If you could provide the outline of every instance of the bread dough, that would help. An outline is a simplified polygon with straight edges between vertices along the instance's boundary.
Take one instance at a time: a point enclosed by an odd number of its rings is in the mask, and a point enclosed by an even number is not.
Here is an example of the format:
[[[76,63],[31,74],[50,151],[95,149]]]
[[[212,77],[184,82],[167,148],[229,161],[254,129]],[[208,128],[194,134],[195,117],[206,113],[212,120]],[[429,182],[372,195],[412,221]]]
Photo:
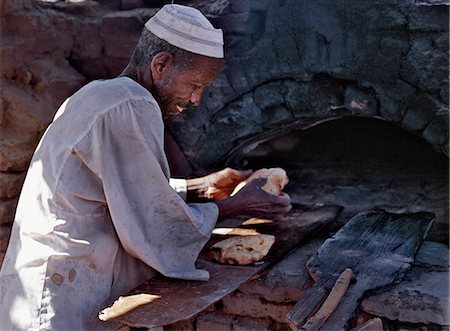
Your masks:
[[[260,177],[267,177],[267,181],[265,185],[262,186],[262,189],[269,193],[277,195],[281,194],[284,187],[288,184],[289,180],[285,170],[281,168],[263,168],[256,171],[244,181],[238,184],[230,196],[234,195],[247,184],[253,180]]]
[[[116,318],[125,314],[133,310],[142,305],[150,303],[157,299],[162,298],[159,296],[150,294],[142,293],[138,294],[119,297],[113,304],[112,306],[104,309],[99,313],[99,319],[103,321],[107,321]]]
[[[271,235],[261,234],[260,235],[240,236],[232,237],[217,243],[211,247],[214,251],[214,258],[218,261],[224,264],[246,265],[257,262],[267,255],[275,240],[275,236]]]

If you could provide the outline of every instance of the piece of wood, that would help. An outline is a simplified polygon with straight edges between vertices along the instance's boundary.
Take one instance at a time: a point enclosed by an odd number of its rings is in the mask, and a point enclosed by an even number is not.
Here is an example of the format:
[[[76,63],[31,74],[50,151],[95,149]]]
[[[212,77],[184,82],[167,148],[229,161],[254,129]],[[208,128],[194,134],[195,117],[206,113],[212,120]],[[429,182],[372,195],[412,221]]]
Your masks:
[[[206,282],[170,279],[160,275],[149,280],[134,290],[129,294],[146,293],[159,296],[161,298],[151,303],[137,308],[123,315],[117,317],[112,320],[133,327],[140,327],[151,328],[170,324],[190,318],[235,290],[243,283],[259,274],[275,262],[295,248],[301,243],[305,242],[324,227],[336,219],[343,208],[339,206],[311,206],[293,205],[293,210],[285,216],[276,220],[266,221],[261,224],[253,224],[245,226],[254,228],[260,233],[273,234],[277,238],[268,255],[257,264],[245,266],[222,265],[211,261],[209,249],[218,239],[215,235],[206,246],[197,263],[198,268],[207,270],[210,274],[210,280]],[[236,227],[236,222],[230,221],[231,226]],[[218,237],[223,240],[223,235]],[[241,219],[240,223],[246,220]]]
[[[366,291],[378,289],[392,284],[401,280],[413,261],[414,256],[431,226],[435,216],[430,213],[393,214],[380,210],[374,210],[356,215],[331,238],[326,240],[315,255],[307,262],[307,267],[313,279],[317,282],[295,306],[288,315],[293,326],[300,327],[305,322],[306,318],[312,315],[318,307],[314,306],[305,307],[305,301],[310,301],[311,297],[318,296],[317,289],[324,288],[327,292],[345,268],[351,268],[356,276],[356,283],[351,286],[346,293],[341,303],[321,327],[325,330],[340,330],[344,329]],[[315,302],[320,302],[321,298],[315,298]],[[314,294],[308,294],[310,290]]]
[[[353,272],[350,268],[346,268],[338,278],[332,289],[330,293],[315,315],[308,319],[301,329],[303,331],[318,331],[327,318],[332,314],[341,301],[342,298],[346,292],[350,284],[350,281],[355,277]]]

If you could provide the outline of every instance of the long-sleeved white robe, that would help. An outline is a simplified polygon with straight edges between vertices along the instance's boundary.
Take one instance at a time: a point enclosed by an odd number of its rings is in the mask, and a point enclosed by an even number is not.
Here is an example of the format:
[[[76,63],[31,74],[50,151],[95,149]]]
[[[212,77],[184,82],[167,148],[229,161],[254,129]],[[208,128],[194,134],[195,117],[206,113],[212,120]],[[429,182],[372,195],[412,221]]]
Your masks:
[[[218,216],[218,208],[214,203],[186,204],[182,197],[169,184],[169,169],[163,146],[163,122],[160,108],[150,93],[131,79],[123,77],[104,81],[95,81],[82,88],[62,105],[40,142],[32,159],[20,197],[9,245],[0,274],[0,325],[6,330],[95,330],[111,326],[97,319],[98,312],[115,299],[154,275],[155,269],[168,277],[197,280],[208,280],[207,271],[195,269],[195,262],[201,249],[209,238]]]

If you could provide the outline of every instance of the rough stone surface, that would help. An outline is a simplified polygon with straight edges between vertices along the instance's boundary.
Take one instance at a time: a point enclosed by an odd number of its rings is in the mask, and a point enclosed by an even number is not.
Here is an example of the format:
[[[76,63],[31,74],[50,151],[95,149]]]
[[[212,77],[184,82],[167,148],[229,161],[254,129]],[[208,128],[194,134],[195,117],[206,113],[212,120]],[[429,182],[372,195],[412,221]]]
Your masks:
[[[233,316],[229,315],[219,312],[214,312],[212,313],[202,314],[197,317],[196,324],[196,331],[207,331],[211,330],[224,331],[232,331],[232,325],[234,318]]]
[[[243,316],[250,316],[254,318],[270,318],[275,321],[282,323],[288,323],[287,314],[293,307],[293,303],[285,304],[277,304],[273,302],[267,301],[255,295],[244,294],[238,291],[236,291],[222,299],[223,307],[223,311],[228,314]]]
[[[14,213],[16,208],[17,200],[17,196],[16,198],[10,199],[0,199],[0,226],[4,226],[5,225],[9,226],[12,224]]]
[[[210,330],[218,331],[266,331],[273,330],[270,326],[270,322],[266,319],[248,318],[240,316],[238,317],[231,315],[225,314],[219,311],[209,313],[205,314],[200,314],[196,320],[196,331],[212,331]]]
[[[310,277],[306,268],[306,262],[317,250],[323,242],[323,239],[315,239],[312,241],[302,246],[290,254],[281,261],[276,264],[260,277],[254,280],[244,283],[239,289],[242,293],[261,296],[260,297],[267,301],[282,303],[298,301],[312,284],[312,280]]]
[[[377,295],[366,298],[362,303],[361,308],[368,313],[386,318],[403,322],[426,324],[449,325],[449,288],[448,255],[449,249],[447,245],[427,242],[420,250],[419,260],[407,274],[401,283],[389,290]],[[423,263],[425,263],[425,269]]]
[[[228,123],[238,122],[246,118],[245,111],[237,100],[248,98],[248,93],[253,92],[254,103],[262,114],[259,126],[279,129],[272,134],[284,135],[283,129],[285,122],[319,122],[334,115],[380,117],[421,135],[441,151],[447,152],[445,133],[438,128],[435,138],[425,129],[438,113],[448,113],[448,3],[423,3],[382,0],[372,4],[369,11],[362,2],[297,1],[287,0],[280,3],[257,1],[249,1],[247,27],[241,39],[246,41],[245,51],[231,57],[224,70],[229,84],[234,91],[234,97],[227,96],[230,101],[217,110],[218,102],[212,112],[203,112],[204,121],[197,121],[188,131],[176,126],[175,138],[180,142],[194,167],[199,171],[212,166],[218,155],[225,155],[258,139],[264,140],[267,130],[247,130],[245,135],[225,135],[220,145],[214,145],[209,154],[199,147],[216,139],[216,132],[228,130]],[[204,133],[195,139],[196,144],[184,143],[185,138],[193,131]],[[209,92],[216,96],[224,89],[223,80],[217,90],[213,84]],[[191,123],[192,112],[180,115],[184,120]],[[256,110],[252,105],[247,111],[254,116]],[[212,111],[207,102],[202,107]],[[247,126],[255,125],[252,121],[248,121]]]
[[[423,130],[440,110],[443,107],[438,104],[431,96],[427,95],[421,95],[416,98],[412,100],[408,106],[407,105],[406,113],[403,119],[403,125],[408,128],[412,130]]]
[[[10,225],[3,225],[1,226],[0,227],[0,252],[2,253],[6,252],[7,247],[11,230],[9,226]]]
[[[18,197],[22,183],[26,173],[4,173],[0,172],[0,199]]]

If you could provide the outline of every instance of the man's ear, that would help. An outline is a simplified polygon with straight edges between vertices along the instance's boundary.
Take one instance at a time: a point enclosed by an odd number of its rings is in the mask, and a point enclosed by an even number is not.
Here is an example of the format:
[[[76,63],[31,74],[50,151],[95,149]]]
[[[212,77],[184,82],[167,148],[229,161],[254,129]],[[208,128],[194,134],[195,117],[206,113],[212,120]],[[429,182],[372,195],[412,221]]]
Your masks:
[[[173,63],[173,56],[170,52],[162,51],[164,52],[157,53],[153,58],[151,62],[151,66],[152,76],[154,80],[159,80],[168,72],[170,68]]]

